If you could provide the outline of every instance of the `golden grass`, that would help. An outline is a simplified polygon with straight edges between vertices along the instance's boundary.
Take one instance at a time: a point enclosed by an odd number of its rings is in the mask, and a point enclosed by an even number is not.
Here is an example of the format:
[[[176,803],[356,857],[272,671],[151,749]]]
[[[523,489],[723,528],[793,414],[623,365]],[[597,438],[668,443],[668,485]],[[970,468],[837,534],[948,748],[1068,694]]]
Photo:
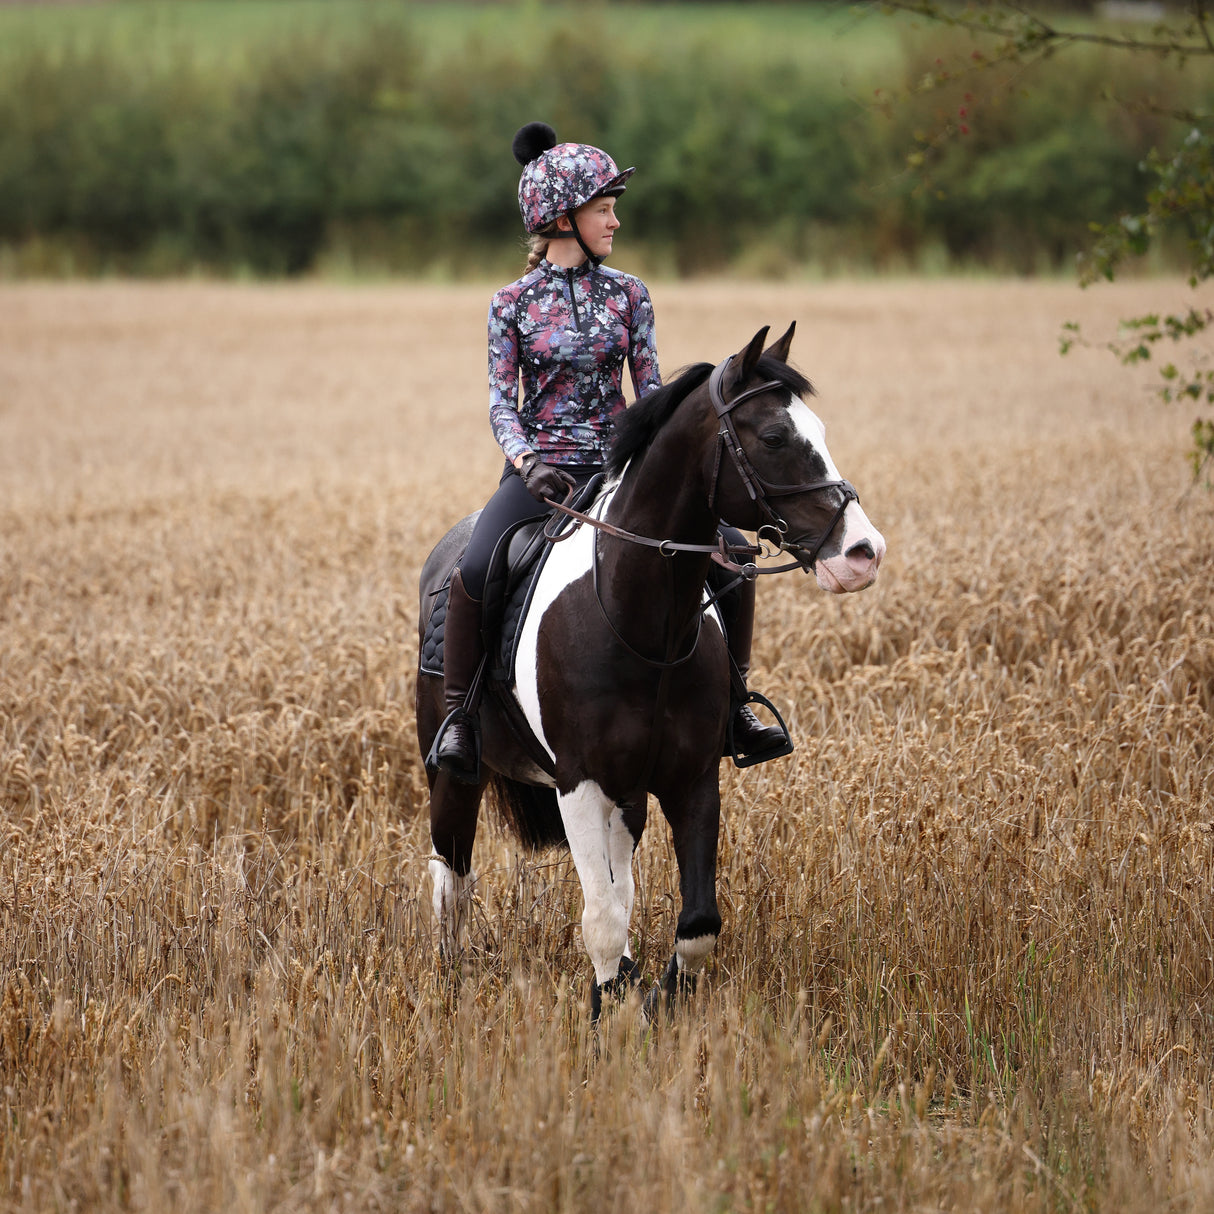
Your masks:
[[[1062,320],[1098,324],[1183,298],[1176,284],[1124,284],[1083,294],[1064,284],[819,285],[655,287],[664,366],[725,355],[763,324],[799,320],[796,360],[818,383],[835,456],[891,545],[880,583],[861,597],[829,600],[798,574],[762,586],[754,684],[790,713],[800,747],[791,761],[723,775],[722,939],[693,1008],[653,1035],[626,1009],[589,1033],[577,879],[563,854],[524,856],[486,814],[472,950],[452,972],[438,968],[430,935],[424,778],[411,735],[416,573],[432,541],[490,490],[500,462],[484,420],[483,289],[85,285],[0,288],[0,1210],[576,1209],[628,1203],[644,1209],[1208,1209],[1214,1196],[1211,1058],[1214,1054],[1214,500],[1187,490],[1185,413],[1155,403],[1143,378],[1096,351],[1054,354]],[[677,906],[673,855],[656,809],[638,861],[637,950],[651,976],[669,955]]]

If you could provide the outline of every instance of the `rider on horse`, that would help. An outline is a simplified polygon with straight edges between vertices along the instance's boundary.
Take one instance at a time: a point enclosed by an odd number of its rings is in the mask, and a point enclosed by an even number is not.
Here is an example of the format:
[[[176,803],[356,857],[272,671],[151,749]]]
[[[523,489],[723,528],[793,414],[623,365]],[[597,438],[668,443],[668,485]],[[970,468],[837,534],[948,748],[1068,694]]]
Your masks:
[[[450,585],[444,640],[444,690],[447,715],[435,752],[439,769],[464,782],[479,782],[476,705],[472,693],[483,657],[482,605],[489,560],[501,536],[515,524],[549,512],[548,500],[564,500],[571,486],[581,487],[602,469],[615,419],[627,406],[620,387],[626,358],[637,397],[660,387],[651,299],[642,280],[602,265],[618,226],[614,205],[635,169],[620,171],[609,155],[591,145],[558,142],[548,124],[530,123],[515,134],[513,152],[523,168],[517,196],[532,249],[526,274],[494,295],[489,312],[490,423],[507,461],[499,487],[482,511]],[[730,653],[743,685],[749,666],[754,604],[754,582],[742,581],[720,599]],[[783,727],[763,725],[740,699],[734,711],[732,735],[736,753],[753,763],[789,753],[792,745]]]

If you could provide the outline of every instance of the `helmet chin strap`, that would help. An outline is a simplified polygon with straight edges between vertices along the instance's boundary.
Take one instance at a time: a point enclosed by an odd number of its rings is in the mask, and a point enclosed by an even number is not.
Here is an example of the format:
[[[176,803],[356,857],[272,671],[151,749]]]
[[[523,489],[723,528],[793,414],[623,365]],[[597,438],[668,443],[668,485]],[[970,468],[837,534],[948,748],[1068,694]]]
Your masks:
[[[569,220],[572,229],[568,232],[559,230],[553,234],[553,238],[574,238],[594,268],[602,264],[604,258],[593,254],[583,238],[578,228],[573,212],[568,212],[565,217]]]

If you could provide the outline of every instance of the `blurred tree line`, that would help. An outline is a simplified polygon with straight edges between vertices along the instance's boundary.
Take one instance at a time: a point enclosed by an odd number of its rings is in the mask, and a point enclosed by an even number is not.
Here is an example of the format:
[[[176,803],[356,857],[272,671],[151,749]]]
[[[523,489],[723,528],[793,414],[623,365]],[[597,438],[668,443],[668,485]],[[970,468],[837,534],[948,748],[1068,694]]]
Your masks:
[[[305,33],[261,49],[225,72],[181,52],[172,63],[142,70],[104,47],[49,50],[30,47],[0,60],[0,273],[78,272],[300,274],[337,265],[374,273],[499,273],[518,262],[517,177],[508,142],[518,124],[541,116],[563,137],[600,143],[622,162],[640,166],[624,213],[630,252],[649,272],[690,273],[735,269],[763,276],[817,270],[990,268],[1032,273],[1066,264],[1089,239],[1089,225],[1138,210],[1151,175],[1147,154],[1180,146],[1160,106],[1209,109],[1214,80],[1182,76],[1158,58],[1113,68],[1106,50],[1092,45],[1027,90],[980,91],[940,66],[970,52],[965,31],[933,29],[906,35],[897,79],[853,80],[850,89],[801,67],[794,44],[762,62],[724,40],[705,40],[679,55],[662,46],[621,57],[606,52],[604,29],[585,21],[545,23],[546,34],[526,51],[472,40],[449,54],[427,54],[406,24],[382,25],[340,42]],[[1121,104],[1097,104],[1115,82]]]

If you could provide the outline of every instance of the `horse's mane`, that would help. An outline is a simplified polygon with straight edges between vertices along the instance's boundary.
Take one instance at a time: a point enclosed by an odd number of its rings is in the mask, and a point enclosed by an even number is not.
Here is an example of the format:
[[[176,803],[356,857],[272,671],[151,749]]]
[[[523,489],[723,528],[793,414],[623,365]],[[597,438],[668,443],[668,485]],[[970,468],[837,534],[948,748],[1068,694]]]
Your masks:
[[[712,363],[697,363],[681,370],[674,379],[644,396],[620,415],[616,422],[605,468],[610,477],[619,476],[628,462],[647,450],[660,430],[682,402],[708,379],[713,369]],[[759,359],[754,373],[757,378],[776,382],[797,396],[814,395],[814,388],[807,378],[787,363],[764,356]]]
[[[700,363],[685,368],[672,380],[642,397],[617,417],[605,467],[609,477],[618,476],[630,460],[648,448],[660,430],[684,399],[707,380],[713,369],[712,364]]]

